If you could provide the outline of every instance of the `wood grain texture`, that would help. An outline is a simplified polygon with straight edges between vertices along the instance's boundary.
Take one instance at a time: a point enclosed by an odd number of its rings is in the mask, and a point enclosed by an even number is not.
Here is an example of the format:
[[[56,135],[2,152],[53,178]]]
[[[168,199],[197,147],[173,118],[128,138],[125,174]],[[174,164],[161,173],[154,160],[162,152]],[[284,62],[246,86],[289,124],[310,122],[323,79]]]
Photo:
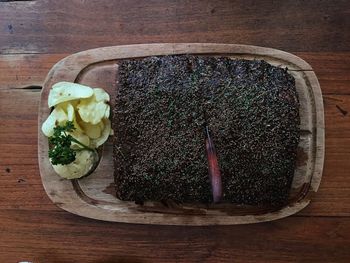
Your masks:
[[[19,259],[29,258],[35,262],[41,263],[76,262],[96,263],[145,262],[234,262],[269,262],[320,262],[328,262],[347,263],[350,258],[350,252],[348,248],[350,244],[350,218],[312,218],[292,217],[268,223],[238,226],[197,227],[151,226],[102,222],[96,223],[96,221],[75,216],[68,213],[51,211],[19,211],[9,210],[0,215],[1,222],[13,227],[2,229],[2,233],[8,238],[0,238],[0,251],[6,251],[6,259],[4,253],[0,253],[0,261],[5,262],[14,262]]]
[[[322,176],[324,157],[324,113],[322,96],[318,81],[310,65],[301,59],[289,53],[274,49],[246,45],[224,44],[186,43],[170,43],[166,44],[149,44],[116,46],[87,50],[67,57],[60,61],[50,70],[43,87],[39,109],[38,138],[38,151],[40,172],[43,184],[47,194],[54,203],[65,210],[75,214],[101,220],[120,222],[174,225],[219,225],[252,223],[269,221],[285,217],[298,212],[309,204],[311,197],[318,189]],[[209,56],[228,56],[232,58],[259,59],[264,59],[271,64],[289,68],[296,81],[296,88],[300,102],[300,129],[307,134],[302,133],[298,159],[304,156],[302,162],[296,168],[290,196],[288,204],[279,209],[238,206],[231,204],[215,205],[208,208],[204,206],[199,207],[192,204],[178,205],[174,207],[169,207],[157,202],[147,202],[142,206],[129,202],[121,201],[110,195],[105,194],[109,186],[113,184],[113,167],[111,147],[106,146],[100,164],[90,177],[72,181],[62,180],[54,171],[48,157],[48,141],[41,131],[41,126],[50,113],[47,102],[52,85],[60,81],[69,81],[103,88],[111,95],[113,105],[115,94],[117,88],[115,78],[117,74],[118,60],[142,57],[173,54],[205,54]]]
[[[40,87],[43,85],[43,81],[51,68],[58,61],[69,54],[42,54],[38,55],[34,54],[23,54],[21,55],[2,55],[0,61],[0,72],[5,72],[2,74],[0,74],[0,89],[19,89],[36,87]]]
[[[11,58],[0,55],[0,262],[14,262],[26,260],[42,263],[91,262],[96,263],[123,262],[233,262],[350,262],[349,252],[350,182],[349,177],[350,159],[350,55],[349,6],[348,1],[237,1],[106,1],[64,1],[38,0],[34,1],[0,1],[0,54],[13,54]],[[293,53],[309,62],[317,74],[324,97],[326,128],[326,155],[324,171],[321,185],[311,204],[295,216],[269,223],[245,226],[207,227],[174,227],[113,224],[86,219],[66,213],[53,205],[42,188],[37,162],[37,113],[39,94],[37,89],[23,89],[43,82],[47,72],[55,62],[69,54],[90,48],[112,45],[153,42],[207,42],[238,43],[274,47]]]
[[[40,92],[34,91],[17,89],[13,90],[0,90],[0,120],[0,145],[0,149],[8,149],[8,151],[0,151],[0,207],[6,209],[16,208],[23,209],[54,209],[53,205],[44,192],[39,174],[37,159],[37,110],[40,97]],[[325,216],[329,215],[336,216],[350,216],[350,182],[347,178],[350,164],[347,160],[350,153],[350,114],[344,115],[337,109],[337,105],[345,110],[350,111],[350,95],[326,95],[324,98],[326,130],[326,153],[323,180],[318,193],[314,196],[311,204],[300,214],[311,216],[315,215]],[[18,107],[13,101],[19,102],[22,106]],[[19,137],[18,134],[26,134]]]
[[[61,59],[69,55],[69,54],[64,53],[62,54],[32,54],[10,55],[2,55],[0,61],[0,72],[6,72],[6,74],[0,74],[0,89],[17,89],[34,86],[42,86],[46,76],[50,69]],[[332,94],[350,94],[349,88],[350,86],[350,75],[348,74],[350,71],[350,52],[337,52],[333,53],[327,52],[294,52],[295,55],[298,56],[308,62],[312,67],[316,73],[322,88],[323,95]]]
[[[0,53],[4,54],[13,53],[74,53],[78,51],[104,46],[138,43],[177,42],[208,42],[249,44],[276,48],[288,51],[349,51],[350,33],[349,5],[347,0],[331,1],[296,1],[290,0],[277,3],[273,1],[232,1],[228,0],[220,1],[195,1],[129,0],[111,1],[107,0],[99,1],[66,1],[64,5],[57,1],[41,0],[40,1],[0,3]]]

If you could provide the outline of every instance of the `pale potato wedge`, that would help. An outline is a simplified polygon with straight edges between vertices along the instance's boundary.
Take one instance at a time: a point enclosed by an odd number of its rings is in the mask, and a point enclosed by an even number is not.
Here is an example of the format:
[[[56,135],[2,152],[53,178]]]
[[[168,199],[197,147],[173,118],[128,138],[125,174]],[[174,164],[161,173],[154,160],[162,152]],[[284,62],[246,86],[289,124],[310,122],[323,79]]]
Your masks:
[[[62,177],[68,179],[80,178],[88,173],[97,161],[95,153],[87,150],[80,144],[93,148],[97,148],[103,144],[108,138],[112,131],[109,119],[110,113],[110,107],[108,103],[110,99],[110,95],[102,89],[98,88],[92,88],[76,83],[60,82],[53,85],[52,89],[49,94],[48,103],[49,107],[54,107],[52,112],[42,126],[43,133],[48,137],[52,136],[54,132],[54,128],[59,125],[63,125],[68,121],[72,121],[75,129],[68,133],[80,143],[72,142],[71,146],[76,152],[76,160],[69,164],[65,165],[53,165],[54,170]]]
[[[77,99],[82,98],[86,98],[90,97],[94,94],[93,89],[87,86],[75,83],[65,82],[59,82],[53,85],[48,97],[48,107],[52,107],[60,103]]]
[[[96,101],[99,102],[101,101],[108,102],[110,101],[110,97],[108,93],[102,89],[100,88],[94,88],[93,90],[95,98]]]
[[[77,106],[78,111],[81,118],[84,122],[88,122],[92,124],[96,124],[99,123],[104,116],[108,105],[103,101],[98,102],[94,100],[93,96],[92,98],[82,99],[78,105]]]
[[[55,109],[59,110],[63,110],[66,114],[67,116],[67,120],[72,121],[74,120],[75,116],[75,111],[73,105],[69,102],[63,102],[65,103],[61,103],[57,105],[56,105]]]
[[[101,131],[103,131],[105,126],[103,121],[101,121],[97,124],[100,126]]]
[[[73,131],[75,132],[68,133],[71,135],[76,139],[83,144],[87,146],[89,146],[91,142],[90,137],[85,134],[76,130]],[[74,142],[73,141],[71,147],[75,149],[83,148],[82,147],[82,146]]]
[[[44,135],[48,137],[52,136],[54,132],[54,128],[56,125],[56,117],[55,115],[51,113],[47,119],[46,119],[42,125],[41,129]]]
[[[108,119],[110,116],[110,107],[108,104],[107,106],[104,117]]]
[[[80,124],[86,134],[92,139],[96,139],[100,137],[102,131],[100,123],[98,123],[95,125],[90,123],[84,122],[80,122]]]
[[[77,118],[78,116],[75,111],[74,106],[70,103],[72,102],[64,102],[57,105],[56,105],[55,109],[60,110],[64,110],[68,117],[68,119],[66,120],[72,121],[77,132],[84,133],[83,129],[81,127],[77,121]]]
[[[68,101],[59,103],[56,105],[54,106],[57,107],[62,107],[60,108],[66,109],[68,106],[68,104],[71,104],[73,107],[75,109],[77,105],[80,101],[80,99],[76,99],[74,100]]]
[[[75,161],[69,164],[65,165],[52,165],[54,170],[58,174],[62,177],[68,179],[75,179],[80,178],[88,173],[92,168],[95,162],[95,157],[93,152],[86,150],[81,151],[77,152]]]
[[[91,146],[96,148],[100,146],[105,142],[106,142],[111,132],[111,123],[109,119],[103,119],[104,127],[104,128],[100,137],[96,139],[92,139],[91,142]]]
[[[55,108],[51,113],[47,119],[45,121],[42,126],[42,132],[48,137],[52,136],[54,132],[54,127],[56,127],[56,125],[59,125],[66,122],[68,120],[68,116],[65,111],[61,108]]]

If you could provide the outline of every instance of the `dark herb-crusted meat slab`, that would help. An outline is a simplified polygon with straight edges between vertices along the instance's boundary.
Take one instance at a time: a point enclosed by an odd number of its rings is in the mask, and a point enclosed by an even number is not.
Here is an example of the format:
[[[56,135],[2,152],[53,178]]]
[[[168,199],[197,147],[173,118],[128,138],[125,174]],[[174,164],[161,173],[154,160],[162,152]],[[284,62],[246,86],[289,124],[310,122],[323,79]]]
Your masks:
[[[223,184],[224,200],[242,204],[281,204],[287,200],[294,172],[297,145],[299,141],[299,107],[294,78],[283,69],[275,67],[263,61],[254,61],[207,58],[203,59],[199,58],[196,70],[197,74],[202,76],[200,84],[203,93],[205,104],[204,108],[208,124],[211,129],[214,142],[216,147]]]
[[[133,200],[137,201],[170,199],[182,202],[211,202],[211,188],[208,175],[208,164],[206,159],[204,125],[209,127],[215,145],[223,183],[223,201],[245,204],[262,205],[279,205],[286,201],[293,176],[296,156],[296,149],[299,139],[299,105],[293,77],[284,69],[275,67],[263,61],[233,60],[226,58],[201,57],[181,55],[177,56],[152,57],[139,60],[127,60],[120,64],[118,78],[119,82],[113,123],[115,135],[114,142],[115,178],[118,197],[123,200]]]
[[[211,197],[203,137],[201,128],[204,122],[202,111],[200,87],[193,86],[192,76],[188,68],[190,58],[183,56],[178,57],[155,57],[139,60],[123,62],[119,68],[119,80],[114,117],[115,136],[114,141],[115,175],[118,197],[123,200],[134,200],[138,201],[171,199],[179,201],[197,201],[208,202]]]

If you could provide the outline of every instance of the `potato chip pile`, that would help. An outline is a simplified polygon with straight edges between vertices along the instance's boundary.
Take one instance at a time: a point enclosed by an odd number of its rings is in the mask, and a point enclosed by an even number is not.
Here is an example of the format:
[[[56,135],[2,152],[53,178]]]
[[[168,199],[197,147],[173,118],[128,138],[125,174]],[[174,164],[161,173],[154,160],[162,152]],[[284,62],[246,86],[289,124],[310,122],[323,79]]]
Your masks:
[[[48,99],[48,107],[55,107],[42,126],[42,132],[48,137],[53,136],[54,128],[59,125],[63,125],[68,121],[72,121],[76,130],[69,134],[85,145],[93,148],[97,148],[105,142],[112,133],[111,124],[109,119],[110,111],[109,101],[110,99],[109,94],[100,88],[91,88],[87,86],[75,83],[65,82],[58,82],[52,86]],[[67,165],[53,165],[55,171],[65,178],[78,178],[86,174],[87,166],[91,166],[92,158],[85,153],[81,153],[76,155],[76,161]],[[73,143],[71,148],[80,148],[80,145]]]

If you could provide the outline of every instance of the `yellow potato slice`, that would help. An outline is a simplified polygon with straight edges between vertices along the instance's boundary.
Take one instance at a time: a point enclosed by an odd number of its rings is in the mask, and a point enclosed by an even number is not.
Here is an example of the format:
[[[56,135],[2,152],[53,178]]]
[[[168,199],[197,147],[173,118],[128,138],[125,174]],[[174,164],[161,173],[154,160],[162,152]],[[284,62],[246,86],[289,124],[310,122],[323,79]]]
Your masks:
[[[93,90],[95,99],[97,102],[104,101],[104,102],[108,102],[110,101],[110,97],[108,93],[104,90],[100,88],[94,88]]]
[[[55,108],[51,113],[47,119],[45,121],[42,126],[42,132],[48,137],[52,136],[54,131],[54,127],[56,127],[56,125],[59,125],[66,122],[68,120],[68,116],[65,111],[61,108]]]
[[[83,129],[82,129],[77,121],[77,117],[73,104],[70,103],[72,102],[66,102],[62,103],[61,103],[57,105],[56,105],[55,109],[61,110],[60,109],[64,110],[67,115],[68,119],[66,120],[72,121],[75,128],[75,131],[77,131],[84,134]]]
[[[80,124],[81,123],[83,122],[78,112],[77,111],[76,107],[75,109],[75,117],[73,123],[76,128],[76,130],[80,132],[81,133],[86,133],[83,130],[83,129]]]
[[[109,119],[103,119],[104,126],[105,126],[100,137],[96,139],[92,139],[91,142],[91,146],[96,148],[100,146],[105,142],[106,142],[111,132],[111,123]]]
[[[101,135],[101,131],[102,131],[100,123],[94,125],[90,123],[84,122],[80,122],[80,124],[86,134],[87,135],[92,139],[96,139],[100,137]]]
[[[58,174],[62,177],[68,179],[75,179],[80,178],[88,173],[91,169],[96,161],[94,153],[86,150],[77,152],[76,156],[76,160],[69,164],[65,165],[52,165],[54,170]]]
[[[46,119],[42,125],[41,129],[44,135],[48,137],[52,136],[54,132],[54,130],[53,130],[55,126],[56,118],[54,115],[54,114],[51,113],[47,119]]]
[[[88,98],[84,99],[83,98],[77,106],[78,111],[80,116],[84,122],[88,122],[95,125],[99,122],[100,122],[102,118],[109,118],[110,111],[110,107],[108,104],[108,100],[109,102],[110,98],[109,94],[102,89],[98,88],[94,88],[93,91],[94,95]]]
[[[71,135],[81,143],[87,146],[91,146],[90,145],[91,140],[90,139],[87,135],[80,132],[76,130],[73,131],[75,132],[69,133]],[[78,149],[83,148],[82,146],[74,142],[73,141],[71,147],[74,149]]]
[[[86,99],[82,99],[78,105],[77,106],[78,111],[81,118],[84,122],[88,122],[92,124],[96,124],[99,123],[104,116],[108,106],[104,101],[96,102],[93,97]]]
[[[77,105],[80,101],[79,99],[75,99],[75,100],[68,101],[59,103],[60,104],[55,105],[56,109],[58,107],[65,109],[66,109],[70,106],[67,105],[69,104],[73,106],[73,109],[75,109]]]
[[[49,95],[48,102],[49,107],[56,106],[42,126],[42,130],[45,135],[49,137],[53,135],[54,127],[64,124],[67,121],[72,121],[76,129],[69,134],[81,143],[92,148],[96,148],[102,145],[112,133],[111,124],[109,119],[110,115],[110,107],[108,103],[110,99],[109,94],[102,89],[98,88],[93,88],[75,83],[65,82],[60,82],[53,85]],[[76,160],[70,164],[66,165],[53,165],[54,170],[62,177],[68,179],[72,179],[79,178],[87,174],[91,169],[96,161],[96,157],[93,152],[86,150],[81,150],[76,152]],[[76,149],[84,148],[78,143],[72,142],[71,148]]]
[[[104,117],[108,119],[110,116],[110,107],[111,106],[107,105],[107,109],[106,109]]]
[[[64,125],[68,121],[72,121],[76,129],[72,132],[69,133],[76,139],[87,146],[89,146],[90,142],[90,138],[86,135],[85,135],[83,130],[78,123],[76,119],[75,114],[74,107],[69,103],[57,105],[46,121],[43,123],[42,128],[43,133],[48,137],[52,136],[54,131],[54,127],[58,125]],[[82,148],[78,144],[72,143],[72,148]]]
[[[100,126],[101,131],[103,131],[105,126],[103,121],[101,121],[97,124]]]
[[[76,131],[83,134],[84,133],[85,133],[83,129],[79,124],[76,119],[76,117],[75,119],[74,117],[73,124],[75,128],[75,132]]]
[[[75,116],[74,108],[72,104],[69,102],[63,102],[65,103],[61,103],[57,105],[56,105],[55,109],[58,110],[62,110],[66,113],[67,117],[67,120],[72,121],[74,120]]]
[[[87,86],[75,83],[67,82],[59,82],[53,85],[48,97],[48,107],[52,107],[60,103],[77,99],[82,98],[86,98],[90,97],[94,94],[93,89]]]
[[[104,118],[109,118],[110,114],[110,107],[107,102],[111,101],[110,100],[110,97],[108,93],[102,89],[100,88],[95,88],[93,89],[94,93],[94,96],[96,101],[99,102],[103,101],[106,102],[107,106],[104,116]]]

